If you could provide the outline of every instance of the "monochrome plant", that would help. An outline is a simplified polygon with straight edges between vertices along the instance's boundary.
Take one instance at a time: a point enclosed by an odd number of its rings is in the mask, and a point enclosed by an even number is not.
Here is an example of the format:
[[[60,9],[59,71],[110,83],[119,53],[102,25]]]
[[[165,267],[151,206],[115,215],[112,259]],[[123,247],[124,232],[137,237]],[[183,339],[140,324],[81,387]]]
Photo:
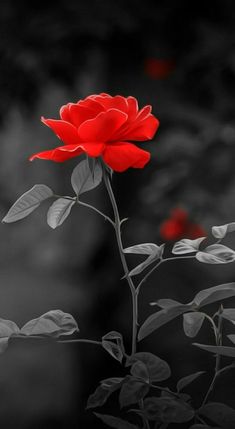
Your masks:
[[[141,309],[140,291],[153,272],[161,265],[172,261],[194,259],[196,263],[209,264],[227,264],[235,261],[235,251],[221,242],[235,230],[235,222],[212,227],[213,244],[205,244],[206,237],[184,238],[178,241],[173,245],[170,256],[165,256],[165,244],[149,243],[131,244],[128,248],[123,248],[122,235],[122,225],[126,219],[121,219],[112,187],[112,172],[121,172],[131,168],[142,168],[149,162],[150,154],[136,146],[132,141],[139,142],[152,139],[160,123],[151,112],[151,105],[139,110],[137,100],[133,97],[111,96],[105,93],[90,96],[76,103],[70,103],[60,109],[61,120],[41,119],[62,141],[64,145],[32,156],[31,159],[38,158],[59,162],[63,162],[83,154],[86,158],[79,162],[73,171],[71,177],[72,192],[69,196],[59,195],[44,184],[37,184],[21,196],[13,205],[3,219],[5,223],[15,222],[26,217],[48,199],[53,201],[47,213],[47,224],[54,229],[60,227],[71,213],[74,206],[84,206],[102,216],[109,224],[115,235],[123,271],[123,278],[127,282],[132,298],[132,321],[131,350],[127,346],[128,342],[121,333],[112,330],[96,341],[78,336],[72,341],[95,344],[105,350],[122,367],[123,377],[111,373],[109,378],[101,381],[94,392],[88,397],[87,410],[94,410],[95,416],[107,426],[118,429],[162,429],[182,426],[192,429],[235,428],[235,410],[224,403],[210,401],[211,392],[215,389],[217,380],[226,372],[235,369],[235,332],[227,335],[230,345],[224,345],[223,322],[228,320],[232,329],[235,325],[235,308],[225,306],[226,300],[235,296],[235,282],[220,284],[197,292],[190,302],[179,302],[173,299],[156,296],[156,301],[149,304],[159,308],[150,314],[140,327],[139,316]],[[200,404],[185,389],[205,374],[205,369],[199,367],[196,373],[183,375],[173,390],[166,386],[166,380],[170,379],[172,371],[167,362],[148,350],[142,351],[141,341],[176,318],[182,318],[183,333],[190,339],[195,338],[206,323],[210,324],[213,331],[213,341],[210,345],[194,342],[193,346],[211,355],[211,361],[216,360],[211,373],[211,381],[205,392],[201,392]],[[20,328],[12,321],[0,319],[0,352],[6,350],[9,339],[31,337],[38,338],[51,337],[56,341],[62,341],[60,338],[79,333],[78,325],[72,316],[59,310],[53,310],[30,321]],[[95,189],[98,185],[103,185],[106,189],[113,211],[112,217],[104,213],[96,207],[82,200],[83,194]],[[126,416],[121,418],[117,409],[117,416],[97,412],[115,391],[119,393],[119,407]],[[143,255],[144,260],[136,266],[130,268],[127,259],[129,254]],[[212,303],[217,303],[217,311],[211,315],[207,306]],[[223,356],[231,358],[231,362],[224,366],[221,361]]]

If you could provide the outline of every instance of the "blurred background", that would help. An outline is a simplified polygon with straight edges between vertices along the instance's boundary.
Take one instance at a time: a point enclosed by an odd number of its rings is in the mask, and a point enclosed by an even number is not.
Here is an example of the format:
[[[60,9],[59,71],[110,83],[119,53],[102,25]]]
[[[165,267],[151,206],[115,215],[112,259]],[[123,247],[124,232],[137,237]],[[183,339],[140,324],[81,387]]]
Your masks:
[[[61,105],[99,92],[136,96],[141,106],[150,103],[161,124],[154,140],[143,145],[152,153],[151,162],[143,169],[114,175],[113,185],[122,217],[129,217],[123,228],[125,246],[145,242],[166,243],[170,249],[173,240],[187,235],[183,229],[166,235],[166,223],[173,219],[177,210],[184,212],[190,225],[200,228],[210,237],[210,227],[235,220],[235,107],[235,49],[234,2],[228,0],[208,2],[137,0],[59,0],[51,2],[0,0],[0,206],[2,218],[20,195],[37,183],[47,184],[57,193],[67,195],[71,194],[70,175],[78,160],[74,159],[62,165],[38,160],[32,163],[27,160],[32,153],[57,146],[57,140],[53,133],[40,123],[40,115],[56,119]],[[0,317],[16,321],[19,326],[51,309],[59,309],[72,313],[78,322],[82,338],[98,339],[110,330],[122,331],[129,350],[131,329],[130,294],[125,283],[114,237],[108,223],[84,208],[75,208],[65,223],[53,232],[46,223],[46,213],[50,203],[46,203],[26,219],[10,225],[1,224],[0,256]],[[0,426],[6,429],[33,429],[104,427],[85,407],[88,395],[94,391],[100,379],[122,375],[121,369],[104,350],[85,344],[58,345],[39,341],[15,341],[0,358]],[[148,302],[169,297],[187,302],[199,290],[235,279],[234,265],[208,266],[190,261],[161,266],[142,289],[141,322],[153,311]],[[169,385],[173,388],[177,379],[192,372],[211,368],[214,364],[213,357],[192,348],[190,339],[183,336],[180,319],[153,334],[139,345],[139,350],[149,350],[167,360],[175,371]],[[104,190],[101,186],[83,198],[112,215]],[[223,388],[230,378],[219,381],[215,398],[235,407],[235,388],[225,396]],[[205,376],[193,389],[199,398],[208,385],[209,377]],[[213,343],[210,328],[197,337],[198,342]],[[115,414],[114,400],[103,411]],[[232,234],[227,243],[234,246],[235,240]],[[129,259],[130,267],[140,259]],[[228,326],[228,332],[232,333],[233,326]]]

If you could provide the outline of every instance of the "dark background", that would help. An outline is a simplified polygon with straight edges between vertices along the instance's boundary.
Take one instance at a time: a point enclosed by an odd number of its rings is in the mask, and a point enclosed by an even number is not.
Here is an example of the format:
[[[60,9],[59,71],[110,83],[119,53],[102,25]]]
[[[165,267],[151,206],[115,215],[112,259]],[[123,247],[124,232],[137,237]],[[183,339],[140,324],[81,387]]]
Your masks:
[[[122,217],[130,218],[123,228],[125,246],[143,242],[163,243],[159,230],[161,224],[175,207],[184,207],[192,220],[202,226],[209,235],[211,226],[235,220],[234,175],[235,147],[235,49],[234,1],[194,1],[60,0],[47,2],[2,0],[0,4],[0,134],[1,147],[0,168],[0,205],[2,218],[16,198],[36,183],[44,183],[60,194],[70,195],[70,175],[78,160],[61,164],[39,161],[29,163],[28,159],[31,154],[57,145],[56,137],[40,123],[40,116],[56,118],[61,105],[98,92],[136,96],[141,106],[150,103],[161,124],[155,139],[144,146],[152,153],[151,163],[143,169],[114,175],[113,184]],[[28,218],[12,225],[0,225],[0,317],[16,321],[19,325],[49,310],[59,308],[74,315],[79,324],[81,337],[98,339],[110,330],[122,331],[129,350],[131,328],[130,295],[122,275],[115,239],[108,223],[83,208],[76,208],[63,226],[53,232],[46,224],[47,202]],[[0,358],[0,426],[4,428],[30,429],[103,427],[89,411],[84,411],[88,395],[94,391],[100,379],[123,374],[120,367],[101,349],[92,345],[59,345],[30,341],[20,342],[15,340]],[[161,267],[143,288],[140,321],[144,321],[152,311],[149,301],[170,297],[187,302],[199,289],[234,280],[234,265],[208,266],[188,261]],[[194,371],[212,369],[214,364],[213,357],[194,349],[181,330],[181,319],[152,335],[139,345],[139,350],[149,350],[168,360],[174,373],[169,383],[173,389],[177,379]],[[229,378],[223,377],[213,398],[235,406],[234,386],[225,394]],[[106,194],[101,187],[84,198],[111,213]],[[199,405],[210,379],[206,375],[203,382],[198,381],[190,391],[195,393]],[[196,338],[198,342],[213,343],[210,328]],[[117,414],[112,400],[104,412]],[[228,333],[233,333],[235,327],[228,325]],[[235,245],[232,235],[227,244]]]

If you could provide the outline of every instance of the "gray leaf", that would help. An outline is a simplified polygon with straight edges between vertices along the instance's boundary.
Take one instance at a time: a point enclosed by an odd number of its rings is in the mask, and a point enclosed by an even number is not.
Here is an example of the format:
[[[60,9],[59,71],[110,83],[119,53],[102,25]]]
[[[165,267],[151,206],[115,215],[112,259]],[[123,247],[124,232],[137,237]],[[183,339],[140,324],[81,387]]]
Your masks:
[[[1,222],[9,223],[17,221],[27,216],[32,212],[39,206],[41,202],[53,196],[53,192],[50,188],[45,185],[41,184],[37,184],[32,188],[28,191],[23,194],[13,205],[10,209],[7,214]]]
[[[184,388],[190,384],[196,379],[200,376],[206,372],[204,371],[201,371],[194,373],[184,377],[179,380],[177,384],[177,391],[179,392],[183,390]]]
[[[206,237],[202,237],[193,240],[187,239],[183,239],[175,243],[173,248],[172,251],[173,254],[185,254],[195,252],[197,252],[202,241],[205,240]]]
[[[71,179],[71,183],[74,190],[77,196],[78,196],[95,188],[99,185],[102,179],[102,171],[101,167],[97,162],[92,172],[89,166],[89,164],[87,160],[83,160],[76,166],[72,173]]]
[[[233,296],[235,296],[235,283],[230,283],[222,284],[217,286],[202,290],[197,294],[196,295],[192,303],[196,305],[197,307],[201,307],[214,302]]]
[[[203,313],[199,312],[191,312],[183,314],[183,325],[184,331],[187,336],[192,338],[196,336],[200,329],[203,323],[205,316]]]
[[[182,305],[166,308],[155,313],[148,317],[140,328],[138,336],[139,341],[151,334],[151,333],[170,321],[187,311],[191,310],[191,305]]]
[[[215,244],[207,247],[202,251],[197,252],[196,257],[196,258],[199,262],[211,264],[219,264],[230,263],[234,261],[235,261],[235,251],[231,249],[226,246],[219,244]]]
[[[194,346],[198,347],[203,350],[210,352],[214,354],[218,354],[222,356],[233,357],[235,357],[235,347],[219,346],[214,346],[201,344],[197,343],[193,343]]]
[[[136,353],[128,359],[127,364],[129,365],[139,361],[143,363],[146,367],[148,371],[148,375],[151,382],[157,381],[161,381],[165,380],[170,377],[171,373],[170,367],[169,366],[166,361],[163,360],[157,356],[149,352],[140,352]]]
[[[231,222],[233,223],[230,223],[218,226],[213,226],[212,229],[212,233],[215,238],[219,239],[223,239],[227,234],[228,233],[235,231],[235,222]]]
[[[75,204],[75,201],[68,199],[64,198],[60,198],[54,202],[50,207],[47,214],[47,222],[50,227],[54,229],[61,225],[69,215],[73,205]]]
[[[97,417],[100,419],[108,426],[115,429],[138,429],[138,427],[128,422],[114,416],[109,415],[105,415],[96,413],[94,413],[96,416]]]
[[[61,335],[70,335],[77,331],[79,331],[77,323],[73,317],[73,316],[60,310],[52,310],[37,318],[32,320],[26,323],[22,328],[20,332],[25,335],[43,335],[55,337],[59,337]]]

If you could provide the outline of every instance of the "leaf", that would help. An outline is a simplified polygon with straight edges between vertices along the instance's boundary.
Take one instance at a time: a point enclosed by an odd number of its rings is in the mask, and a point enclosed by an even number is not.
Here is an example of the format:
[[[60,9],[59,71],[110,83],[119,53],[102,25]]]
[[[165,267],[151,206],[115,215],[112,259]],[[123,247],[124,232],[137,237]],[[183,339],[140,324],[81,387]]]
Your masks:
[[[135,254],[139,254],[150,255],[155,254],[155,255],[159,254],[159,253],[161,246],[159,246],[153,243],[143,243],[145,244],[140,244],[129,247],[124,249],[123,251],[124,253]]]
[[[130,373],[131,371],[131,373],[134,377],[142,379],[145,383],[149,383],[149,375],[148,370],[146,366],[143,362],[139,361],[137,361],[132,365]]]
[[[201,371],[194,373],[184,377],[179,380],[177,384],[177,391],[179,392],[183,390],[184,388],[190,384],[196,379],[200,376],[206,372],[204,371]]]
[[[20,331],[17,325],[12,321],[4,319],[0,319],[0,354],[4,352],[7,348],[8,346],[8,342],[11,336],[19,334]]]
[[[102,345],[105,350],[115,359],[119,361],[121,364],[123,357],[123,353],[119,345],[118,345],[111,341],[109,341],[102,339]]]
[[[215,238],[219,239],[223,239],[227,234],[228,233],[235,231],[235,222],[231,222],[233,223],[230,223],[218,226],[213,226],[212,229],[212,233]]]
[[[234,282],[232,283],[228,283],[220,285],[200,291],[195,297],[192,303],[199,307],[200,306],[201,307],[219,300],[222,300],[229,297],[235,296],[235,284]]]
[[[101,183],[102,177],[102,171],[101,167],[97,162],[94,167],[92,172],[89,166],[89,164],[87,160],[83,160],[76,166],[72,173],[71,179],[71,183],[75,193],[78,196],[95,188]]]
[[[204,425],[203,425],[199,423],[200,424],[196,424],[192,426],[191,425],[189,429],[211,429],[209,428],[213,429],[212,426]],[[214,429],[216,429],[215,427]]]
[[[155,313],[148,317],[140,328],[138,336],[138,340],[140,341],[144,338],[149,335],[154,331],[158,329],[165,324],[177,317],[185,312],[190,310],[191,308],[191,304],[189,305],[184,305],[182,304],[177,306],[166,308]]]
[[[205,405],[201,408],[199,410],[199,414],[217,424],[223,428],[224,429],[234,429],[235,425],[235,410],[232,408],[222,403],[214,402],[212,402]]]
[[[193,240],[189,239],[183,239],[175,243],[172,250],[172,253],[177,255],[178,254],[185,254],[195,252],[197,252],[202,241],[206,239],[206,237],[201,237]]]
[[[8,344],[10,337],[6,337],[4,338],[0,338],[0,354],[4,353],[8,346]]]
[[[103,340],[118,340],[118,339],[122,340],[123,338],[122,339],[122,334],[116,331],[111,331],[109,332],[102,337]]]
[[[197,343],[193,343],[194,346],[198,347],[203,350],[216,354],[223,356],[231,357],[235,357],[235,347],[219,346],[214,346],[201,344]]]
[[[73,316],[60,310],[52,310],[37,318],[32,320],[28,322],[21,328],[20,333],[27,335],[43,335],[55,337],[59,337],[61,335],[70,335],[79,330],[77,323],[73,317]]]
[[[138,427],[137,426],[130,423],[114,416],[109,415],[105,415],[96,413],[94,413],[96,416],[97,417],[103,421],[104,423],[112,428],[119,429],[138,429]]]
[[[47,216],[47,222],[50,227],[54,229],[61,225],[69,215],[73,205],[74,205],[76,201],[64,198],[59,198],[51,205],[48,211]]]
[[[112,390],[110,390],[106,389],[101,386],[98,386],[94,393],[89,396],[87,403],[87,409],[92,408],[100,407],[104,405],[111,394],[112,392]]]
[[[205,316],[203,313],[199,312],[191,312],[183,314],[183,327],[184,331],[187,336],[192,338],[196,336],[200,329],[203,323]]]
[[[129,272],[129,276],[134,276],[138,274],[139,274],[153,262],[161,257],[165,244],[159,246],[149,243],[142,245],[138,245],[130,247],[124,250],[125,253],[136,253],[149,254],[148,258]],[[140,253],[140,250],[134,251],[129,249],[138,248],[139,250],[139,246],[141,247],[146,246]],[[149,252],[151,251],[150,246],[152,246],[152,253],[147,253],[147,251]],[[148,251],[147,249],[148,246]]]
[[[101,381],[101,387],[104,389],[111,390],[109,391],[113,392],[118,389],[122,385],[124,378],[122,377],[115,377],[111,378],[105,379]]]
[[[37,208],[41,203],[43,201],[53,196],[53,192],[50,188],[45,185],[41,184],[37,184],[30,189],[26,192],[15,202],[1,222],[9,223],[17,221],[27,216]]]
[[[139,341],[149,335],[154,331],[165,324],[182,314],[199,308],[206,305],[235,295],[235,283],[227,283],[203,290],[198,293],[194,298],[192,302],[185,304],[178,303],[173,300],[160,300],[155,303],[153,303],[165,307],[163,309],[153,314],[147,318],[141,327],[139,331],[138,338]]]
[[[16,323],[10,320],[2,319],[0,317],[0,338],[9,337],[12,335],[16,334],[16,335],[20,333],[20,330]]]
[[[133,363],[136,362],[140,361],[145,364],[146,368],[147,368],[150,381],[151,382],[157,381],[161,381],[165,380],[170,377],[171,373],[171,371],[169,365],[165,361],[161,359],[157,356],[151,353],[147,352],[138,352],[129,358],[127,363],[128,365]]]
[[[235,344],[235,334],[229,334],[231,335],[227,335],[227,336],[230,340],[232,342]]]
[[[226,246],[219,244],[215,244],[207,247],[202,251],[200,253],[200,251],[196,254],[196,258],[199,262],[213,264],[217,264],[230,263],[234,261],[235,259],[235,251],[231,249]]]
[[[126,353],[125,352],[124,344],[123,342],[123,338],[122,334],[116,331],[110,331],[102,337],[102,340],[116,340],[118,348],[121,350],[122,354]]]
[[[160,421],[164,423],[182,423],[191,420],[194,416],[194,411],[189,404],[186,403],[181,400],[170,397],[164,397],[158,398],[154,397],[150,397],[144,400],[144,408],[146,416],[149,420],[155,420]]]
[[[150,305],[157,305],[162,308],[164,309],[164,308],[168,309],[169,308],[178,306],[183,304],[175,300],[171,299],[159,299],[158,301],[150,303]]]
[[[223,318],[228,320],[232,322],[234,325],[235,323],[235,308],[225,308],[227,309],[222,309],[224,310],[220,313]]]
[[[146,394],[147,394],[149,390],[149,386],[138,380],[133,377],[127,377],[127,381],[125,381],[122,385],[119,396],[120,407],[122,408],[136,403],[142,399],[143,399]]]

